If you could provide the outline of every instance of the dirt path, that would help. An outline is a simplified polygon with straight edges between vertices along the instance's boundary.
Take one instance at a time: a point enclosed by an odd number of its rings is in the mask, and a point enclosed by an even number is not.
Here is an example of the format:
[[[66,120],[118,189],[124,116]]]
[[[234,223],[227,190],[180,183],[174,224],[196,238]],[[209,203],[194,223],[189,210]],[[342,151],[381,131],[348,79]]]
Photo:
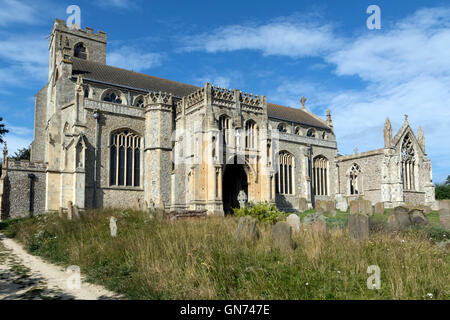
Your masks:
[[[121,299],[119,296],[107,290],[100,286],[86,283],[81,275],[81,284],[78,289],[66,281],[72,275],[66,272],[63,268],[46,262],[39,257],[30,255],[24,250],[20,244],[0,234],[0,300],[7,299],[21,299],[30,300],[53,299],[82,299],[86,300],[109,299]]]

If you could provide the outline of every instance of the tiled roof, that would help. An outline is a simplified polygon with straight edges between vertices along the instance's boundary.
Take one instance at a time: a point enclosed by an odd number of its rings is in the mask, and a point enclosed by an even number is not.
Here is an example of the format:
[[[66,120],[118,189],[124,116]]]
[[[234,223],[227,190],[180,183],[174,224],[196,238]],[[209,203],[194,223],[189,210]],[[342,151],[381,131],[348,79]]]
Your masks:
[[[72,58],[73,64],[73,75],[82,74],[84,79],[98,82],[114,84],[120,86],[148,91],[156,91],[167,92],[179,97],[185,96],[199,89],[199,87],[192,85],[156,77],[115,67],[100,63],[76,58]],[[324,123],[318,120],[304,110],[287,107],[271,103],[268,103],[268,116],[282,120],[298,122],[304,124],[329,129]]]

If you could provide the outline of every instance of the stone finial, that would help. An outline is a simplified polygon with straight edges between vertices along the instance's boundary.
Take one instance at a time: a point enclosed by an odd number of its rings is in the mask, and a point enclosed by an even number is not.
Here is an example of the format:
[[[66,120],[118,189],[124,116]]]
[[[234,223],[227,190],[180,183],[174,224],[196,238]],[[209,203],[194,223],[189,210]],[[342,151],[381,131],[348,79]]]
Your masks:
[[[8,151],[7,147],[7,143],[5,140],[4,144],[3,153],[3,163],[6,168],[7,162]]]
[[[403,121],[406,123],[408,123],[408,116],[406,113],[404,116],[405,120]]]
[[[354,154],[358,154],[358,150],[359,152],[358,148],[355,147],[353,151],[354,151]]]
[[[386,118],[384,129],[384,142],[385,148],[389,148],[391,147],[392,137],[392,128],[391,123],[389,118]]]
[[[329,108],[328,108],[326,112],[326,119],[327,125],[331,128],[333,128],[332,120],[331,116],[331,112]]]
[[[303,95],[300,100],[300,102],[302,106],[302,108],[305,108],[305,103],[307,100]]]
[[[424,153],[425,151],[425,141],[424,132],[421,126],[419,126],[418,130],[417,137],[419,144],[423,151]]]

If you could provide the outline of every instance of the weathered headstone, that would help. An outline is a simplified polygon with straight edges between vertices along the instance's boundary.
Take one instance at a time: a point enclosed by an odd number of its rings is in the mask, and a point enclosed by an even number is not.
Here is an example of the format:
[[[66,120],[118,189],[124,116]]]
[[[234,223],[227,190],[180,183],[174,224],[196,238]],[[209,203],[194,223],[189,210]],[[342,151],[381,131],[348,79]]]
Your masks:
[[[59,217],[62,218],[63,218],[63,208],[61,207],[59,207],[58,214]]]
[[[278,222],[273,226],[272,231],[272,237],[274,245],[279,247],[295,249],[295,244],[292,238],[292,230],[291,226],[284,222]]]
[[[384,203],[382,202],[377,202],[375,205],[374,210],[375,214],[384,214]]]
[[[247,238],[253,239],[259,237],[258,220],[253,218],[250,216],[244,216],[246,217],[241,217],[238,221],[238,225],[237,229],[236,236],[238,239]]]
[[[308,209],[308,201],[304,198],[300,198],[299,201],[299,211],[302,212],[307,211]]]
[[[68,207],[67,218],[68,220],[72,220],[73,214],[73,205],[72,201],[68,201]]]
[[[429,224],[429,223],[428,219],[424,216],[423,211],[418,209],[414,209],[409,212],[409,214],[411,223],[415,225],[425,225]]]
[[[316,205],[315,210],[316,212],[321,214],[325,212],[326,210],[326,201],[318,200],[316,200]]]
[[[244,190],[240,190],[240,192],[238,194],[237,199],[239,203],[240,207],[240,208],[244,208],[246,205],[247,200],[247,196]]]
[[[110,219],[110,233],[112,237],[116,237],[117,235],[117,220],[116,218],[111,216]]]
[[[350,214],[364,214],[370,216],[372,215],[372,206],[370,200],[365,200],[362,199],[358,200],[352,200],[350,203]]]
[[[450,230],[450,209],[448,208],[443,208],[439,210],[439,214],[440,224],[441,227]]]
[[[361,214],[353,214],[348,216],[348,227],[349,233],[352,238],[361,242],[368,238],[369,234],[369,219],[367,215]]]
[[[411,226],[411,223],[408,211],[409,212],[408,208],[401,206],[394,208],[388,218],[388,224],[389,228],[395,230],[399,230]]]
[[[79,219],[80,217],[79,209],[77,205],[74,205],[73,208],[73,216],[75,219]]]
[[[341,210],[339,211],[346,212],[348,209],[348,204],[346,200],[341,194],[337,194],[335,198],[336,200],[336,209]]]
[[[300,230],[300,217],[296,214],[292,214],[288,216],[286,220],[286,223],[292,227],[293,232],[299,232]]]
[[[358,214],[359,212],[359,205],[358,200],[353,200],[351,201],[350,202],[350,212],[351,216],[353,214]]]

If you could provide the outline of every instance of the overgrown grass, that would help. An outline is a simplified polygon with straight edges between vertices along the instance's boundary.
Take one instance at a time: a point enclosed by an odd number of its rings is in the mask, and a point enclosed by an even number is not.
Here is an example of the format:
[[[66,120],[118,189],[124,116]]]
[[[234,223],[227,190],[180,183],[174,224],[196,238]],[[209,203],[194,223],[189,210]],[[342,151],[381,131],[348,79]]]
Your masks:
[[[271,223],[261,224],[261,238],[254,242],[235,239],[236,220],[232,218],[211,218],[171,223],[148,219],[146,212],[103,210],[86,212],[79,221],[66,221],[53,214],[2,223],[3,232],[20,240],[30,252],[65,266],[78,265],[90,281],[98,283],[131,299],[427,299],[427,294],[431,293],[434,299],[450,299],[450,285],[448,276],[450,269],[449,251],[438,247],[430,239],[428,230],[423,229],[411,230],[399,233],[388,233],[381,227],[373,231],[369,241],[361,245],[350,239],[345,229],[338,226],[331,228],[328,235],[317,235],[305,231],[295,234],[294,239],[298,246],[296,250],[273,248],[271,241]],[[381,290],[367,290],[368,265],[378,265],[381,270]],[[109,232],[109,218],[112,214],[117,218],[118,236],[114,239]],[[345,213],[339,213],[333,218],[336,225],[345,224]],[[370,220],[384,219],[383,215]]]

